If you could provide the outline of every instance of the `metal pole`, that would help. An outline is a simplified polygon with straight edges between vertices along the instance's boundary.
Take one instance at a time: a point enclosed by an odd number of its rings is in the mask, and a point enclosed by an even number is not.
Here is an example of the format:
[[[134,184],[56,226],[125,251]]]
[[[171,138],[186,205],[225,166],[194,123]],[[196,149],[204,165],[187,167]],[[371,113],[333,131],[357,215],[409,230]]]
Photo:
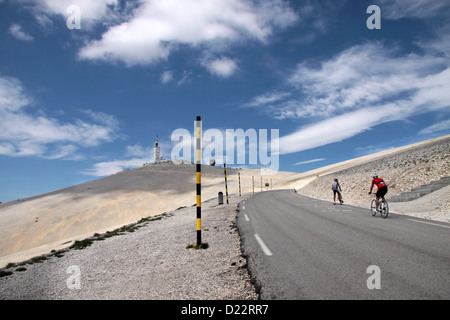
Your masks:
[[[262,175],[261,178],[261,193],[263,191],[262,182]]]
[[[227,204],[229,204],[228,195],[227,181],[226,170],[226,165],[224,162],[224,172],[225,180],[226,196]]]
[[[197,115],[196,122],[196,178],[196,191],[197,197],[196,201],[197,207],[197,246],[201,246],[201,117]]]
[[[254,176],[252,176],[252,182],[253,194],[255,192],[254,189]]]
[[[239,195],[241,198],[241,183],[240,176],[240,172],[238,172],[239,187]]]

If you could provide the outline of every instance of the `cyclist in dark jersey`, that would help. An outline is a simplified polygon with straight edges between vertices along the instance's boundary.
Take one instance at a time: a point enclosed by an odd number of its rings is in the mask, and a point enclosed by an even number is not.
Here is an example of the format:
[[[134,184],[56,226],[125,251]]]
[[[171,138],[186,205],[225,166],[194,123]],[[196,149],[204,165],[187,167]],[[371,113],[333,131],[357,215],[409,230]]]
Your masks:
[[[334,206],[336,203],[336,194],[338,194],[338,201],[339,199],[341,206],[343,203],[343,201],[341,193],[342,190],[337,178],[335,178],[333,184],[332,183],[332,188],[334,196]]]
[[[376,207],[378,211],[379,202],[379,199],[382,198],[384,202],[385,200],[384,196],[385,196],[388,190],[387,184],[385,183],[383,179],[379,178],[377,174],[374,174],[371,186],[369,193],[369,195],[371,194],[374,186],[375,185],[377,186],[376,199]]]

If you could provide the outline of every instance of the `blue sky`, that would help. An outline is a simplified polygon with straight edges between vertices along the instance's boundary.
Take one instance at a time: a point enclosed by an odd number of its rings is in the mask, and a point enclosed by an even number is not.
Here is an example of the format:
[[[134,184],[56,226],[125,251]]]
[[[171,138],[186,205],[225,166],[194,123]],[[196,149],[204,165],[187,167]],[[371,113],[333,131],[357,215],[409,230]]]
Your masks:
[[[169,158],[172,147],[171,134],[177,128],[193,129],[196,115],[202,116],[203,129],[279,129],[280,170],[301,172],[374,152],[450,134],[450,3],[445,0],[344,1],[156,0],[125,1],[115,0],[0,0],[0,201],[7,201],[47,192],[107,175],[126,168],[134,168],[151,159],[155,135],[159,136],[163,157]],[[372,13],[365,12],[370,5],[377,5],[381,11],[381,29],[369,29],[365,23]]]

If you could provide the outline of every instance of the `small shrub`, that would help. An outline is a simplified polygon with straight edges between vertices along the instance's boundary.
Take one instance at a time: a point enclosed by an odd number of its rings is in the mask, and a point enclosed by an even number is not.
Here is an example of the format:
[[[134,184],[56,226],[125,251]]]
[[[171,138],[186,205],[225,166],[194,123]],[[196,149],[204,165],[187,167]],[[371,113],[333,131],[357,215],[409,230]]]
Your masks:
[[[210,246],[206,243],[202,243],[199,245],[198,246],[195,242],[195,244],[188,245],[186,248],[186,249],[190,249],[192,248],[196,250],[201,249],[206,249]]]

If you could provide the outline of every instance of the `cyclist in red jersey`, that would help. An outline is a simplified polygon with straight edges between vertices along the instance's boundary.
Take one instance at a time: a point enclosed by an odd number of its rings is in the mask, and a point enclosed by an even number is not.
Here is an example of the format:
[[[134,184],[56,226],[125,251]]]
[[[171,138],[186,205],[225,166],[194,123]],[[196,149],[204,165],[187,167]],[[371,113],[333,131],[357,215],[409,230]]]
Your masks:
[[[388,190],[387,184],[385,183],[383,179],[379,178],[377,174],[374,174],[371,186],[369,193],[369,195],[371,194],[374,186],[375,185],[377,186],[376,199],[376,207],[378,211],[379,205],[379,199],[382,198],[384,202],[385,200],[384,196],[385,196]]]

